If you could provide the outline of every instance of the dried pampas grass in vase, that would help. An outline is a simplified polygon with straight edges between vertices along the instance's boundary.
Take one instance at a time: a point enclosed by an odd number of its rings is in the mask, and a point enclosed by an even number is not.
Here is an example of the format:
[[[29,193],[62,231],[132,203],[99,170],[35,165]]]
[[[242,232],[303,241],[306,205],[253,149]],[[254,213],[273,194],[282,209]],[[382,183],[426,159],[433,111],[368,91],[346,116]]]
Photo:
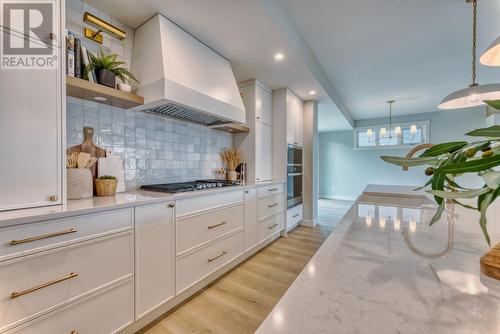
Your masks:
[[[235,170],[242,161],[242,159],[240,151],[234,148],[230,148],[226,147],[219,152],[219,156],[222,163],[226,168],[227,172],[227,180],[234,182],[237,178],[237,174]]]

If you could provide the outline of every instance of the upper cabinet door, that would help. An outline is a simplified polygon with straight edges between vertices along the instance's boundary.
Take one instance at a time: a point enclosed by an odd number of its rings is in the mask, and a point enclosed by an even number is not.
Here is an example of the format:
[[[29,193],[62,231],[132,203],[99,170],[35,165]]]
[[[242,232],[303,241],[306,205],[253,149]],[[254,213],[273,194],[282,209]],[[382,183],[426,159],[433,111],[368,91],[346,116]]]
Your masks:
[[[255,101],[256,115],[256,119],[261,122],[265,124],[272,125],[272,94],[257,84],[255,94],[256,92]]]
[[[294,97],[289,93],[287,93],[286,100],[287,100],[286,105],[286,110],[287,116],[286,114],[287,124],[287,134],[286,132],[287,139],[287,143],[290,144],[294,144],[295,140],[295,116]]]
[[[256,153],[255,166],[256,181],[259,182],[272,180],[272,167],[273,163],[272,148],[272,126],[263,123],[257,120],[256,125],[256,129],[255,133],[256,137],[256,145],[255,149]]]
[[[296,98],[295,119],[295,145],[301,146],[302,148],[303,144],[303,103],[301,99],[297,98]]]
[[[3,164],[0,170],[0,211],[56,204],[62,203],[62,174],[63,170],[62,157],[62,112],[64,97],[62,93],[62,51],[59,44],[64,40],[61,27],[59,2],[54,2],[52,33],[44,33],[39,39],[55,45],[52,58],[56,66],[25,69],[14,68],[10,69],[0,68],[0,156]],[[10,36],[10,46],[16,48],[30,48],[43,46],[32,38],[26,40],[13,36]],[[8,34],[4,28],[2,39],[6,39]],[[37,57],[39,54],[30,54],[28,58]]]

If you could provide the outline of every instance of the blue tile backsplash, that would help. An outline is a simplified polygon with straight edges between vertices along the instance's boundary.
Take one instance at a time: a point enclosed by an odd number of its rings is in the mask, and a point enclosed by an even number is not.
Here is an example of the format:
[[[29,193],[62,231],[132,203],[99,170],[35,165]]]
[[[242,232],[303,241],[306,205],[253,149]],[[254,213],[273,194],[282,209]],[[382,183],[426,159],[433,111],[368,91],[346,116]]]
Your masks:
[[[220,165],[218,154],[221,148],[233,145],[233,139],[231,134],[213,130],[203,126],[143,112],[131,111],[102,104],[86,101],[71,97],[67,97],[67,143],[68,147],[80,144],[83,140],[83,127],[87,126],[95,128],[94,142],[103,149],[109,149],[123,158],[124,164],[126,187],[130,189],[143,184],[151,183],[188,181],[199,178],[211,178],[215,177],[215,171]]]
[[[153,183],[190,181],[199,178],[214,178],[215,169],[221,166],[217,155],[221,148],[234,145],[232,135],[198,125],[151,114],[112,107],[67,96],[67,147],[80,144],[83,139],[83,126],[95,128],[94,143],[105,149],[110,149],[124,159],[124,165],[126,188],[131,189],[143,184]],[[134,35],[134,30],[108,15],[80,0],[67,0],[66,5],[66,26],[82,40],[82,44],[89,49],[97,51],[100,46],[107,52],[118,53],[118,58],[130,65]],[[97,16],[108,21],[127,32],[127,38],[121,41],[104,33],[103,46],[81,36],[83,28],[87,26],[83,21],[83,14],[86,10]]]

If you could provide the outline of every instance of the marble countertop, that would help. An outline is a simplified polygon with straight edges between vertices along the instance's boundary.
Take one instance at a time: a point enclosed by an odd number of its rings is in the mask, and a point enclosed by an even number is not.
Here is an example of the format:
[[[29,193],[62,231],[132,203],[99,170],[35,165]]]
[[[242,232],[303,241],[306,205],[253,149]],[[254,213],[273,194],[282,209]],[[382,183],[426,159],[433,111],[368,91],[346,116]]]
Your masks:
[[[214,189],[178,193],[174,194],[139,190],[120,193],[110,197],[95,197],[79,200],[69,200],[66,204],[27,209],[4,211],[0,213],[0,227],[4,227],[52,219],[56,219],[76,215],[94,213],[108,210],[124,208],[145,204],[150,204],[158,202],[173,201],[188,198],[196,197],[218,193],[238,190],[242,190],[253,187],[284,183],[280,181],[270,181],[257,184],[250,184]]]
[[[450,207],[439,222],[429,228],[428,223],[436,209],[428,204],[416,205],[413,197],[406,205],[401,194],[397,204],[388,204],[388,196],[369,196],[369,202],[361,196],[306,266],[257,331],[261,334],[276,333],[406,333],[500,334],[500,283],[480,274],[479,259],[489,249],[478,224],[478,212],[457,207]],[[493,245],[500,241],[500,200],[489,209],[488,226]]]

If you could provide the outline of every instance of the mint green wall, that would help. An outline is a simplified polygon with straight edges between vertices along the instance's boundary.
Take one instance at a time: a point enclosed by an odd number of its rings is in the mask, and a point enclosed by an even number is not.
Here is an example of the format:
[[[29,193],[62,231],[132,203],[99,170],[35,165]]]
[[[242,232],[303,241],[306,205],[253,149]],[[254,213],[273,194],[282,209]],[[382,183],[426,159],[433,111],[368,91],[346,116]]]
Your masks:
[[[319,169],[320,197],[330,197],[334,196],[350,198],[357,198],[367,184],[410,185],[424,185],[428,178],[423,173],[424,167],[416,167],[407,172],[396,166],[387,164],[380,159],[380,155],[392,155],[401,156],[406,154],[407,150],[390,149],[380,150],[354,150],[354,137],[352,129],[347,131],[321,132],[319,138]],[[473,129],[487,126],[485,108],[443,111],[394,117],[394,122],[406,122],[430,120],[430,143],[438,143],[446,141],[460,140],[466,138],[464,134]],[[387,118],[356,121],[356,127],[385,124],[389,122]],[[474,178],[466,177],[462,182],[470,185],[474,183]]]

